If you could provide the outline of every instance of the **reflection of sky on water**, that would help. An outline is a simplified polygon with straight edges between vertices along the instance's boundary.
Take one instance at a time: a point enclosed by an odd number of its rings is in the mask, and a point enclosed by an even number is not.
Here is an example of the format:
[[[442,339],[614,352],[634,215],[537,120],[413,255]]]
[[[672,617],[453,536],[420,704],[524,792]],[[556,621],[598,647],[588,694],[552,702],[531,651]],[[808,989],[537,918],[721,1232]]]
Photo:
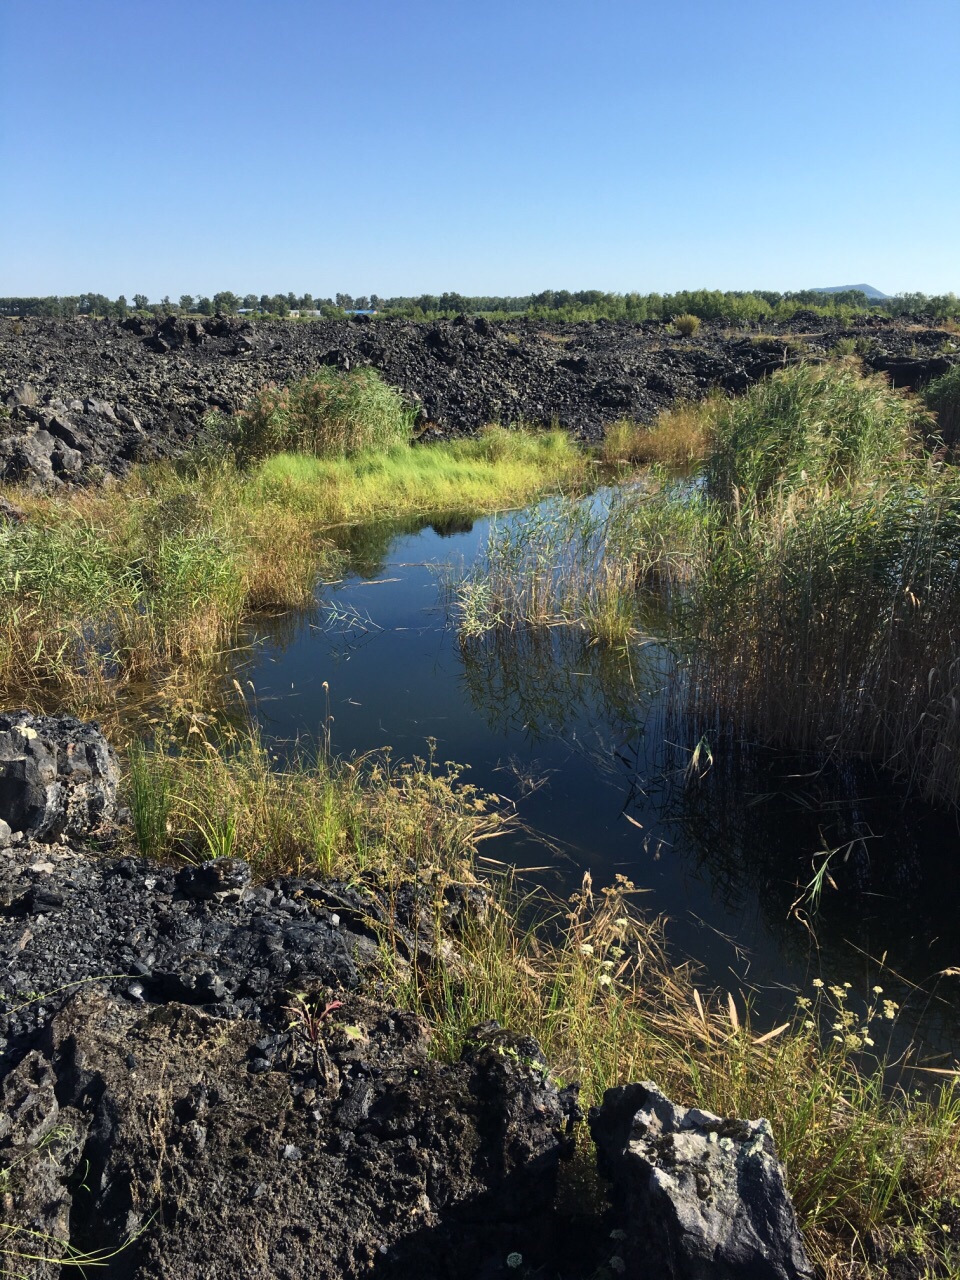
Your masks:
[[[917,983],[960,959],[960,939],[954,925],[959,890],[954,869],[959,839],[955,820],[912,803],[868,770],[836,767],[811,776],[810,764],[740,747],[716,745],[714,766],[698,785],[684,785],[682,766],[693,746],[662,698],[668,663],[658,645],[638,649],[628,660],[571,629],[502,633],[463,641],[447,626],[436,566],[470,564],[480,549],[490,522],[459,519],[416,530],[413,524],[352,531],[347,544],[358,572],[318,593],[319,605],[311,616],[262,621],[258,657],[245,673],[255,685],[263,728],[281,739],[321,737],[329,682],[333,751],[345,756],[389,745],[397,758],[424,754],[427,738],[437,739],[436,758],[470,765],[469,781],[516,802],[523,821],[563,850],[551,888],[571,888],[589,867],[597,885],[622,872],[646,891],[648,910],[670,916],[673,947],[705,965],[708,983],[738,988],[804,984],[817,973],[867,989],[878,977],[867,957],[888,953],[888,964]],[[828,869],[838,888],[825,887],[814,939],[790,908],[813,873],[817,853],[836,848]],[[495,854],[520,865],[542,865],[550,856],[529,835],[517,834],[500,841]],[[952,1007],[937,1001],[933,1037],[954,1043]]]

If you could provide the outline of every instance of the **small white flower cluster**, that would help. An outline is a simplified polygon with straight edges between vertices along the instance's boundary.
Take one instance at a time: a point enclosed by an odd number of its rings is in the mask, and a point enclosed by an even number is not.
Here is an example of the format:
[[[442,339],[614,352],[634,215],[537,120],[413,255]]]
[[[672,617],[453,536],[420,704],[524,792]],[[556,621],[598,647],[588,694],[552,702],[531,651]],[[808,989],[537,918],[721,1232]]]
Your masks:
[[[875,1041],[871,1032],[873,1023],[880,1017],[887,1021],[895,1021],[899,1008],[898,1002],[883,997],[883,987],[876,985],[872,988],[872,997],[861,1014],[856,1012],[849,1003],[852,984],[848,982],[826,986],[822,979],[816,978],[811,982],[815,990],[815,998],[799,997],[797,1003],[800,1010],[813,1012],[815,1002],[818,1009],[823,999],[834,1016],[831,1026],[833,1043],[839,1046],[844,1053],[875,1047]],[[803,1028],[808,1031],[815,1031],[817,1024],[812,1016],[803,1021]]]

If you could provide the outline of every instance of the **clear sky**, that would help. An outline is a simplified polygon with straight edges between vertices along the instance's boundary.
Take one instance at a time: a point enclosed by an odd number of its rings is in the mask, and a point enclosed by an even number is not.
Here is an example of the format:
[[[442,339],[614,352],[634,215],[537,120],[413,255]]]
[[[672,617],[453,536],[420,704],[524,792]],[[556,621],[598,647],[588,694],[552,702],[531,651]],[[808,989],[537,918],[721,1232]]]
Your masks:
[[[522,293],[548,288],[665,291],[691,287],[787,289],[868,281],[885,291],[960,292],[960,0],[160,0],[0,0],[0,295],[143,292],[153,300],[182,293],[309,291],[315,294]]]

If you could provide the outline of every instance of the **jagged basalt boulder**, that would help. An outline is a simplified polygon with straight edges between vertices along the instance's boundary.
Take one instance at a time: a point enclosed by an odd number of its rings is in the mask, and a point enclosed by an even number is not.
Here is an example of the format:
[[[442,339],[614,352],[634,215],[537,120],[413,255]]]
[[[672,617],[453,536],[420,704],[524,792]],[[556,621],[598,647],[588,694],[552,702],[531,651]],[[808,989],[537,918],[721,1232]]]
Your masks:
[[[40,1044],[0,1084],[0,1164],[7,1170],[6,1247],[62,1258],[66,1243],[79,1252],[119,1251],[101,1272],[130,1280],[205,1280],[241,1276],[256,1280],[328,1280],[364,1276],[449,1280],[497,1274],[512,1251],[534,1259],[551,1237],[543,1222],[553,1199],[559,1162],[567,1150],[571,1105],[536,1062],[487,1043],[450,1066],[431,1060],[425,1030],[415,1017],[351,996],[324,1020],[317,1038],[293,1022],[282,1062],[268,1072],[251,1072],[248,1065],[260,1027],[248,1020],[226,1022],[182,1004],[146,1010],[89,989],[78,994],[52,1019]],[[26,1273],[37,1280],[60,1275],[55,1263],[34,1262]]]
[[[120,773],[115,754],[96,723],[84,723],[70,717],[38,717],[26,712],[0,714],[0,844],[10,841],[12,833],[21,833],[39,842],[55,841],[64,836],[85,837],[109,823],[115,816]]]
[[[669,1101],[654,1084],[648,1082],[607,1090],[601,1107],[590,1110],[589,1127],[597,1147],[599,1170],[610,1180],[623,1220],[619,1270],[634,1280],[801,1280],[813,1280],[814,1272],[805,1251],[767,1122],[720,1118],[695,1108],[682,1108]]]

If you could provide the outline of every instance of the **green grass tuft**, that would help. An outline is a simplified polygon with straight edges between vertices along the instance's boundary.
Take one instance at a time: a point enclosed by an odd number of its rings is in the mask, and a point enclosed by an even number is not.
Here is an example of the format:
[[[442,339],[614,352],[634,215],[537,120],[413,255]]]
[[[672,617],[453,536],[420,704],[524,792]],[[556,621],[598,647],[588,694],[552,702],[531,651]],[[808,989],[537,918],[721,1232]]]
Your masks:
[[[399,393],[385,383],[376,371],[367,367],[345,372],[323,367],[307,377],[280,387],[267,387],[231,422],[232,443],[241,466],[280,452],[306,453],[321,457],[336,457],[365,451],[385,449],[411,441],[414,412],[405,406]]]

